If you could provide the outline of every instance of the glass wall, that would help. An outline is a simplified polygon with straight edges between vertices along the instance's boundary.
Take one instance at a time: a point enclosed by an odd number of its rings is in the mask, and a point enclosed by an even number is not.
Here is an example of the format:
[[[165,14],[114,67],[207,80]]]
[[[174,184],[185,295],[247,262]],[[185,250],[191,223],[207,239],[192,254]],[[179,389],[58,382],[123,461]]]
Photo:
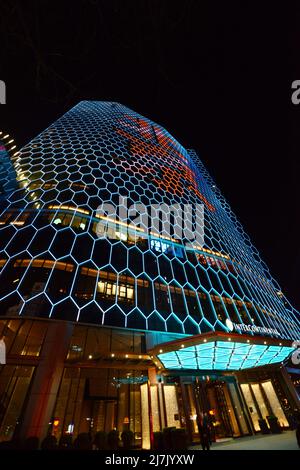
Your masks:
[[[204,414],[208,414],[212,435],[213,440],[222,439],[228,437],[237,437],[251,434],[250,424],[247,418],[247,413],[244,407],[242,399],[236,384],[231,377],[215,378],[208,376],[204,376],[196,382],[188,383],[183,384],[187,402],[185,407],[187,415],[186,420],[187,426],[192,439],[198,439],[198,426],[197,422],[202,422]]]
[[[0,366],[0,441],[11,440],[22,417],[23,407],[35,368],[32,364],[28,364],[27,360],[34,361],[39,357],[44,340],[47,328],[47,322],[24,319],[21,320],[17,319],[6,319],[0,320],[0,338],[3,338],[6,346],[6,356],[9,357],[19,358],[27,364],[21,365],[19,359],[15,359],[18,364],[8,364]]]
[[[241,389],[246,402],[255,431],[259,431],[260,429],[259,423],[258,421],[260,418],[260,416],[257,409],[253,399],[252,396],[250,386],[249,384],[241,384]]]
[[[83,326],[76,325],[71,340],[67,360],[71,362],[75,360],[81,360],[89,358],[94,358],[101,357],[110,353],[115,355],[116,358],[128,353],[139,354],[145,353],[145,337],[144,333],[130,330],[124,330]]]
[[[260,411],[260,413],[263,419],[266,419],[269,414],[270,414],[265,401],[260,386],[260,384],[251,384],[251,388],[255,397],[257,403]]]
[[[47,322],[35,320],[34,321],[30,320],[11,319],[9,320],[0,320],[0,338],[3,337],[5,342],[7,355],[35,356],[35,357],[39,356],[42,346],[48,325]]]
[[[228,411],[228,415],[230,422],[233,435],[238,437],[241,433],[239,427],[239,423],[243,417],[241,413],[242,412],[238,413],[238,398],[235,393],[235,386],[232,384],[226,384],[228,385],[223,385],[223,391],[227,406]],[[230,394],[229,391],[229,386],[230,388]],[[246,428],[246,432],[247,434],[247,430]],[[239,422],[237,420],[238,418]]]
[[[278,419],[282,427],[287,427],[290,425],[289,424],[283,411],[279,401],[277,397],[273,386],[271,381],[268,381],[261,384],[264,391],[268,400],[273,413]]]
[[[141,384],[147,381],[147,371],[125,370],[98,368],[79,368],[71,367],[65,369],[53,415],[53,421],[57,424],[51,429],[58,439],[62,434],[70,433],[74,436],[83,432],[88,432],[94,434],[99,431],[108,432],[116,428],[119,432],[129,429],[133,432],[136,445],[141,445],[142,436],[141,397]],[[146,415],[149,417],[149,410]]]
[[[240,395],[239,397],[238,391],[236,387],[236,384],[232,383],[228,383],[228,389],[232,399],[233,408],[235,413],[235,416],[238,422],[240,429],[241,433],[245,435],[249,433],[249,431],[247,423],[247,418],[246,418],[244,410],[241,404]]]
[[[186,389],[187,393],[188,403],[188,408],[189,416],[186,418],[190,421],[192,429],[192,435],[196,434],[200,431],[198,431],[197,420],[197,412],[195,403],[195,399],[193,391],[193,386],[190,384],[185,384]]]
[[[148,380],[147,369],[148,357],[145,353],[145,340],[143,332],[106,328],[98,328],[82,325],[75,325],[67,354],[65,366],[59,387],[54,408],[51,413],[49,428],[58,439],[64,434],[71,434],[75,437],[82,432],[110,431],[114,429],[123,430],[129,429],[133,431],[136,445],[140,445],[142,440],[142,427],[140,386]],[[0,319],[0,337],[5,340],[8,361],[19,364],[0,366],[0,440],[10,440],[17,429],[17,425],[22,423],[22,419],[26,397],[33,375],[33,371],[38,364],[49,322],[41,320],[21,319]],[[159,412],[155,418],[159,426]],[[114,368],[114,360],[119,365]],[[155,400],[154,392],[151,399]]]
[[[281,427],[288,427],[289,424],[275,391],[271,380],[267,380],[259,383],[248,383],[241,384],[241,388],[250,413],[250,415],[255,431],[260,431],[259,419],[265,419],[268,426],[268,422],[267,418],[272,415],[277,417]]]
[[[9,365],[5,365],[0,367],[0,441],[7,441],[12,439],[15,431],[22,418],[22,410],[27,394],[34,369],[34,367]]]

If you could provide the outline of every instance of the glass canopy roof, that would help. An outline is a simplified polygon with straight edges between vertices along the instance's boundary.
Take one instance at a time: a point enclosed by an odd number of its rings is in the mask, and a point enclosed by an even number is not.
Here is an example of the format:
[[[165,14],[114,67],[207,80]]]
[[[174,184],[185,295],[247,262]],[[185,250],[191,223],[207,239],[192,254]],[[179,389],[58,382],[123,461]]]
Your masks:
[[[213,370],[241,370],[270,364],[279,363],[286,359],[294,349],[293,347],[273,345],[255,344],[250,344],[237,342],[221,341],[214,341],[191,346],[168,352],[157,354],[157,357],[165,368],[170,369],[190,369]]]

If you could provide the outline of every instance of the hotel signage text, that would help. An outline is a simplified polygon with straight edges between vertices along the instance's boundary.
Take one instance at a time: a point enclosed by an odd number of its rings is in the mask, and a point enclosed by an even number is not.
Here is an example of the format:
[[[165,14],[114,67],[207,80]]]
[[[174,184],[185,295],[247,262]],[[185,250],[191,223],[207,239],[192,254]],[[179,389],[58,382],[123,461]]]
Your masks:
[[[229,329],[231,331],[243,332],[248,333],[254,333],[268,335],[275,335],[279,336],[280,334],[277,330],[272,328],[264,327],[253,325],[247,325],[242,323],[240,324],[233,323],[230,319],[226,319],[226,325]]]

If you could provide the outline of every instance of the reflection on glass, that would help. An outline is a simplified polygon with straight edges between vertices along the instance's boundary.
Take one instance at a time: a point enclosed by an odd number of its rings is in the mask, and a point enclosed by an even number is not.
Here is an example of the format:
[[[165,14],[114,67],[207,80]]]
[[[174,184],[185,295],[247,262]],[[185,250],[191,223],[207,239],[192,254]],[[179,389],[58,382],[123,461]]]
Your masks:
[[[259,415],[252,397],[249,384],[241,384],[241,389],[249,411],[250,415],[255,431],[260,431],[260,427],[258,422],[259,418]]]
[[[193,385],[190,384],[186,385],[188,393],[189,406],[190,414],[190,419],[192,423],[192,427],[193,433],[197,433],[199,432],[197,424],[197,413],[195,405],[194,395],[193,394],[192,386]]]
[[[31,379],[34,367],[16,366],[18,367],[10,366],[5,366],[1,368],[0,387],[0,441],[8,441],[12,439],[16,427],[20,419],[21,414],[24,401],[26,397],[28,389]]]
[[[235,384],[231,383],[228,384],[228,385],[233,402],[237,417],[243,434],[248,434],[249,432],[245,417],[244,412],[241,406],[241,405],[236,388]]]
[[[251,384],[251,387],[255,396],[256,400],[260,410],[263,419],[267,419],[265,418],[270,415],[268,410],[261,391],[260,388],[259,384]]]
[[[240,407],[238,408],[239,403],[237,394],[236,394],[234,384],[228,384],[231,393],[229,393],[227,386],[223,384],[223,391],[226,401],[228,413],[228,416],[230,420],[231,428],[233,432],[233,436],[239,436],[241,435],[238,424],[236,416],[237,415],[242,428],[244,434],[248,433],[247,432],[242,425],[243,415]]]
[[[283,411],[279,401],[277,397],[273,386],[271,381],[268,381],[261,384],[265,392],[268,399],[274,415],[277,417],[282,427],[287,427],[290,425],[289,424]]]

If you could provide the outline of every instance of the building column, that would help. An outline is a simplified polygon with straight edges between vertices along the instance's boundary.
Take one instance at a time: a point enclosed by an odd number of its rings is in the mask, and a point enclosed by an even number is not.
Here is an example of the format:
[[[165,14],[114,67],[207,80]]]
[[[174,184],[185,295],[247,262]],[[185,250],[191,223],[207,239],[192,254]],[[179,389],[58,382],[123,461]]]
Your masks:
[[[181,391],[183,402],[183,406],[185,417],[186,428],[190,444],[191,443],[193,442],[193,433],[190,409],[189,403],[189,399],[185,386],[184,378],[180,376],[180,383]]]
[[[158,392],[159,406],[160,414],[161,430],[163,430],[166,426],[167,428],[167,420],[165,407],[164,394],[164,384],[161,377],[159,384],[158,382]]]
[[[111,401],[107,401],[109,402],[105,402],[105,432],[110,432],[110,430],[114,429],[115,423],[114,424],[115,408],[115,403]]]
[[[148,378],[151,386],[152,385],[156,385],[158,383],[157,380],[157,372],[155,367],[149,367],[148,370]]]
[[[52,417],[59,387],[64,369],[64,365],[73,331],[74,325],[66,322],[58,322],[50,321],[40,355],[39,359],[39,363],[35,371],[30,388],[27,402],[20,429],[20,437],[24,439],[31,436],[36,436],[41,440],[45,438],[48,432],[50,422]]]
[[[157,381],[157,372],[155,367],[151,367],[149,368],[148,369],[148,394],[149,406],[150,428],[150,436],[151,448],[153,447],[154,437],[154,427],[155,423],[154,421],[156,418],[159,411],[157,408],[155,411],[154,407],[158,405],[157,386],[158,382]],[[154,394],[156,394],[156,398],[155,396]]]

